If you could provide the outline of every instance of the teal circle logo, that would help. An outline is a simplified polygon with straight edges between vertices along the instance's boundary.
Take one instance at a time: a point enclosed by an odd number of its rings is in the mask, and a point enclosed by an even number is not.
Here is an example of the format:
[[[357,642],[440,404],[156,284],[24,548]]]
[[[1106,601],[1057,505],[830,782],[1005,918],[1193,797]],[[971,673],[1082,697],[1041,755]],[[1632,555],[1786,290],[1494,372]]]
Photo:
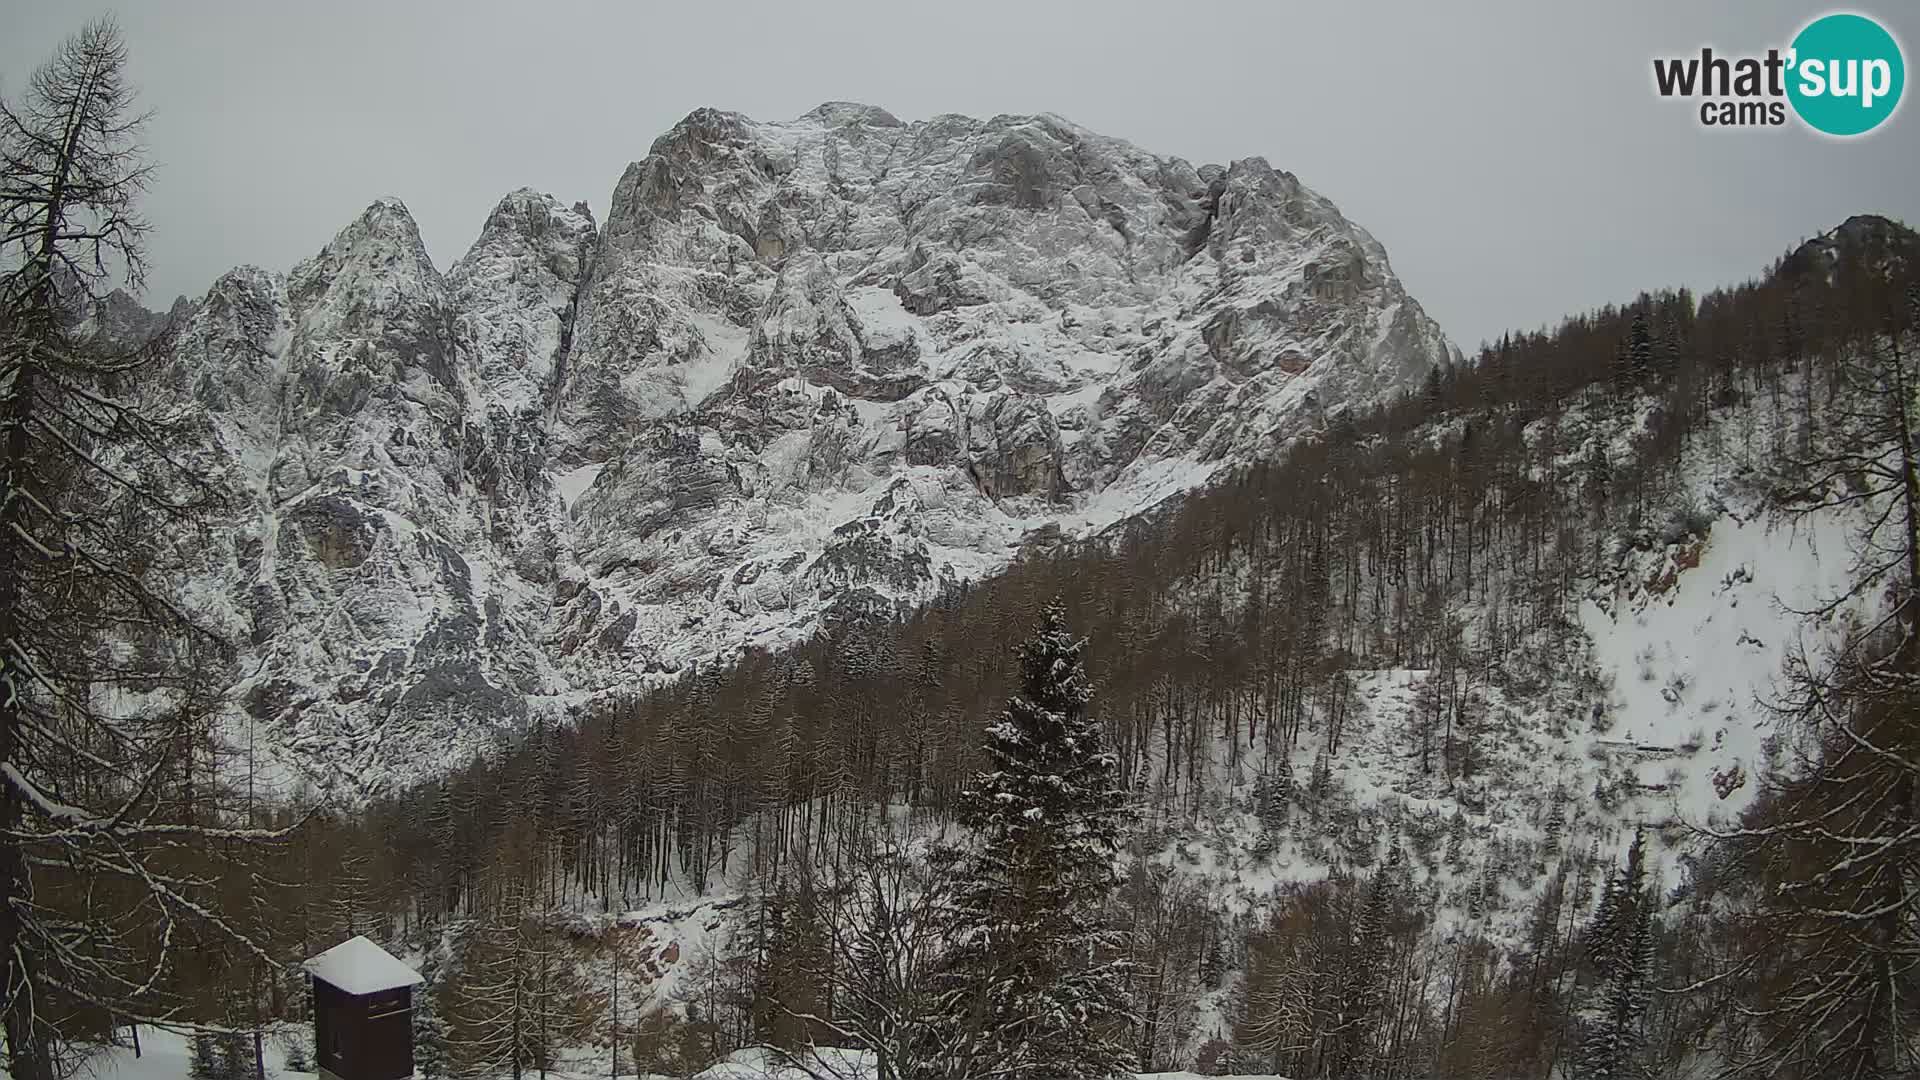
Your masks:
[[[1828,135],[1846,137],[1870,132],[1894,113],[1904,89],[1904,62],[1897,40],[1875,20],[1849,12],[1825,15],[1807,24],[1793,40],[1787,94],[1795,112],[1812,128]]]

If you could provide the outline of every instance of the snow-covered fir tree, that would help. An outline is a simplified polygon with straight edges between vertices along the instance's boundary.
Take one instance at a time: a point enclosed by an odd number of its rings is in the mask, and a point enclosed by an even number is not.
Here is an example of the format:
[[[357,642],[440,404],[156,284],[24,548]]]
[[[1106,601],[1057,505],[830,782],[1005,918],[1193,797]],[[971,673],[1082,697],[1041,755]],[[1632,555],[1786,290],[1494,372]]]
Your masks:
[[[1636,919],[1646,913],[1646,873],[1644,863],[1645,838],[1643,832],[1637,832],[1629,849],[1626,863],[1610,875],[1603,889],[1587,934],[1587,949],[1597,975],[1603,979],[1610,978],[1625,958],[1628,941],[1632,936]]]
[[[1022,688],[987,734],[988,769],[976,775],[962,797],[961,820],[973,837],[960,857],[949,952],[943,965],[941,994],[950,1076],[1000,1075],[1067,1080],[1092,1080],[1124,1074],[1132,1063],[1124,1041],[1126,984],[1119,937],[1103,920],[1101,907],[1118,884],[1114,862],[1125,820],[1124,796],[1117,783],[1117,760],[1103,746],[1099,726],[1087,715],[1091,691],[1082,656],[1085,642],[1069,633],[1061,604],[1049,604],[1034,635],[1020,650]]]
[[[1273,767],[1256,778],[1253,790],[1256,814],[1262,823],[1270,828],[1281,828],[1286,824],[1291,802],[1294,796],[1295,779],[1289,753],[1279,753]]]
[[[283,1045],[283,1068],[289,1072],[313,1072],[309,1048],[311,1040],[311,1032],[303,1032],[288,1040]]]
[[[1343,976],[1330,1075],[1337,1077],[1359,1077],[1365,1075],[1379,1014],[1385,1002],[1391,945],[1389,933],[1404,870],[1402,849],[1396,842],[1389,847],[1388,860],[1370,882],[1349,943],[1349,958]]]
[[[256,1064],[247,1036],[238,1032],[217,1032],[202,1031],[194,1034],[191,1039],[188,1066],[188,1080],[255,1080]]]
[[[1588,935],[1588,949],[1597,977],[1596,1012],[1582,1046],[1580,1076],[1594,1080],[1611,1080],[1638,1075],[1635,1066],[1643,1036],[1642,1023],[1650,1001],[1654,960],[1654,897],[1645,868],[1645,833],[1637,831],[1625,865],[1608,880]]]
[[[1653,967],[1655,960],[1653,929],[1650,913],[1642,909],[1633,916],[1631,929],[1622,942],[1619,966],[1605,985],[1598,1024],[1590,1032],[1583,1051],[1584,1069],[1581,1075],[1596,1080],[1619,1080],[1644,1074],[1636,1065],[1644,1039],[1642,1024],[1651,1001]]]
[[[192,1037],[189,1061],[189,1080],[221,1080],[222,1072],[214,1035],[207,1032],[199,1032]]]
[[[444,1015],[441,1000],[443,967],[435,950],[429,948],[422,963],[420,972],[424,981],[414,992],[412,1019],[415,1069],[421,1080],[443,1080],[453,1075],[453,1064],[449,1050],[449,1028]]]
[[[256,1070],[256,1064],[248,1037],[238,1032],[223,1032],[218,1039],[218,1060],[219,1076],[224,1080],[253,1080]]]

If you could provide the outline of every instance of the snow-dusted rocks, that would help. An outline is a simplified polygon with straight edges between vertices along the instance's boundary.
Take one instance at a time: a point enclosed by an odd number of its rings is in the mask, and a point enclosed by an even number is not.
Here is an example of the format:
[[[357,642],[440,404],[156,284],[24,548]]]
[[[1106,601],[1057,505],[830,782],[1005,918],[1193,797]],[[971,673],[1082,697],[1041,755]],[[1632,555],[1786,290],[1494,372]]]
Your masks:
[[[827,612],[920,603],[947,583],[997,571],[1037,532],[1083,535],[1284,443],[1337,404],[1363,405],[1411,386],[1454,351],[1395,279],[1380,245],[1322,198],[1257,158],[1195,168],[1049,116],[939,117],[910,125],[873,106],[833,103],[781,124],[703,108],[676,125],[619,179],[604,228],[586,210],[525,189],[506,196],[444,278],[430,263],[404,205],[384,198],[285,278],[245,267],[217,282],[181,334],[173,384],[207,409],[239,517],[209,579],[254,650],[235,698],[305,765],[370,784],[431,771],[536,713],[559,713],[600,691],[810,634]]]
[[[400,202],[382,199],[285,279],[253,268],[236,269],[217,282],[179,335],[169,381],[205,409],[229,519],[209,557],[209,577],[191,590],[247,649],[232,696],[237,710],[303,767],[332,780],[373,784],[446,767],[448,748],[468,748],[525,720],[530,701],[553,691],[537,637],[545,605],[525,574],[551,573],[554,547],[525,560],[519,534],[500,528],[499,500],[484,482],[485,453],[495,439],[512,439],[524,417],[489,430],[447,285],[428,260],[412,218]],[[522,473],[544,494],[550,486],[537,464]]]
[[[447,273],[456,339],[466,354],[466,374],[473,378],[485,413],[498,409],[513,418],[542,418],[553,396],[560,365],[569,348],[577,293],[590,268],[598,231],[590,210],[584,203],[566,209],[551,196],[522,189],[505,196],[489,216],[476,243]]]

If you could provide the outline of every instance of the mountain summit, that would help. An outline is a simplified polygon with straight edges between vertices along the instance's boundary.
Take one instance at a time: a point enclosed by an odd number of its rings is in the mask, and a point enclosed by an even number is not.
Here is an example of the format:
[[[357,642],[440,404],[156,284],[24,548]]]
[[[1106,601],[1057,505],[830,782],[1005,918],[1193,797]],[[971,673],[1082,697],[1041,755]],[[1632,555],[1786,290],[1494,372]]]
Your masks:
[[[1326,200],[1259,158],[1195,167],[1046,115],[901,121],[878,107],[832,102],[780,124],[702,108],[665,133],[619,180],[604,227],[587,208],[524,189],[502,199],[471,250],[443,275],[430,263],[405,205],[383,198],[290,274],[236,269],[194,306],[179,337],[171,383],[207,410],[208,452],[239,508],[193,588],[249,647],[235,701],[298,768],[365,789],[445,768],[450,757],[610,691],[807,636],[832,612],[891,612],[1003,567],[1035,533],[1083,536],[1272,451],[1342,408],[1361,408],[1414,386],[1457,353],[1394,276],[1382,246]]]

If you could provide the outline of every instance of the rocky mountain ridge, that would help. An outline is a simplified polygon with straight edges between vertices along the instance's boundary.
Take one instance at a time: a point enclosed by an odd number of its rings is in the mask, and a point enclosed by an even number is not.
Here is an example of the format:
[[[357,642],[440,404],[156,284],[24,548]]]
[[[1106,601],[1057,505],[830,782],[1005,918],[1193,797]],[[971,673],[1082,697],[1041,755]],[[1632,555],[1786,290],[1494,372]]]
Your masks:
[[[1323,198],[1257,157],[1196,168],[1048,116],[938,117],[909,125],[872,106],[832,103],[780,124],[702,108],[661,137],[620,179],[604,226],[586,208],[523,189],[503,198],[470,251],[444,273],[435,268],[403,203],[379,199],[318,254],[283,275],[243,266],[183,308],[167,381],[206,413],[206,457],[235,507],[187,594],[244,645],[234,720],[265,731],[291,767],[363,793],[436,770],[535,719],[558,721],[596,695],[810,635],[833,612],[893,610],[1003,566],[1036,536],[1087,534],[1280,446],[1341,410],[1406,390],[1457,354],[1393,276],[1382,247]]]

